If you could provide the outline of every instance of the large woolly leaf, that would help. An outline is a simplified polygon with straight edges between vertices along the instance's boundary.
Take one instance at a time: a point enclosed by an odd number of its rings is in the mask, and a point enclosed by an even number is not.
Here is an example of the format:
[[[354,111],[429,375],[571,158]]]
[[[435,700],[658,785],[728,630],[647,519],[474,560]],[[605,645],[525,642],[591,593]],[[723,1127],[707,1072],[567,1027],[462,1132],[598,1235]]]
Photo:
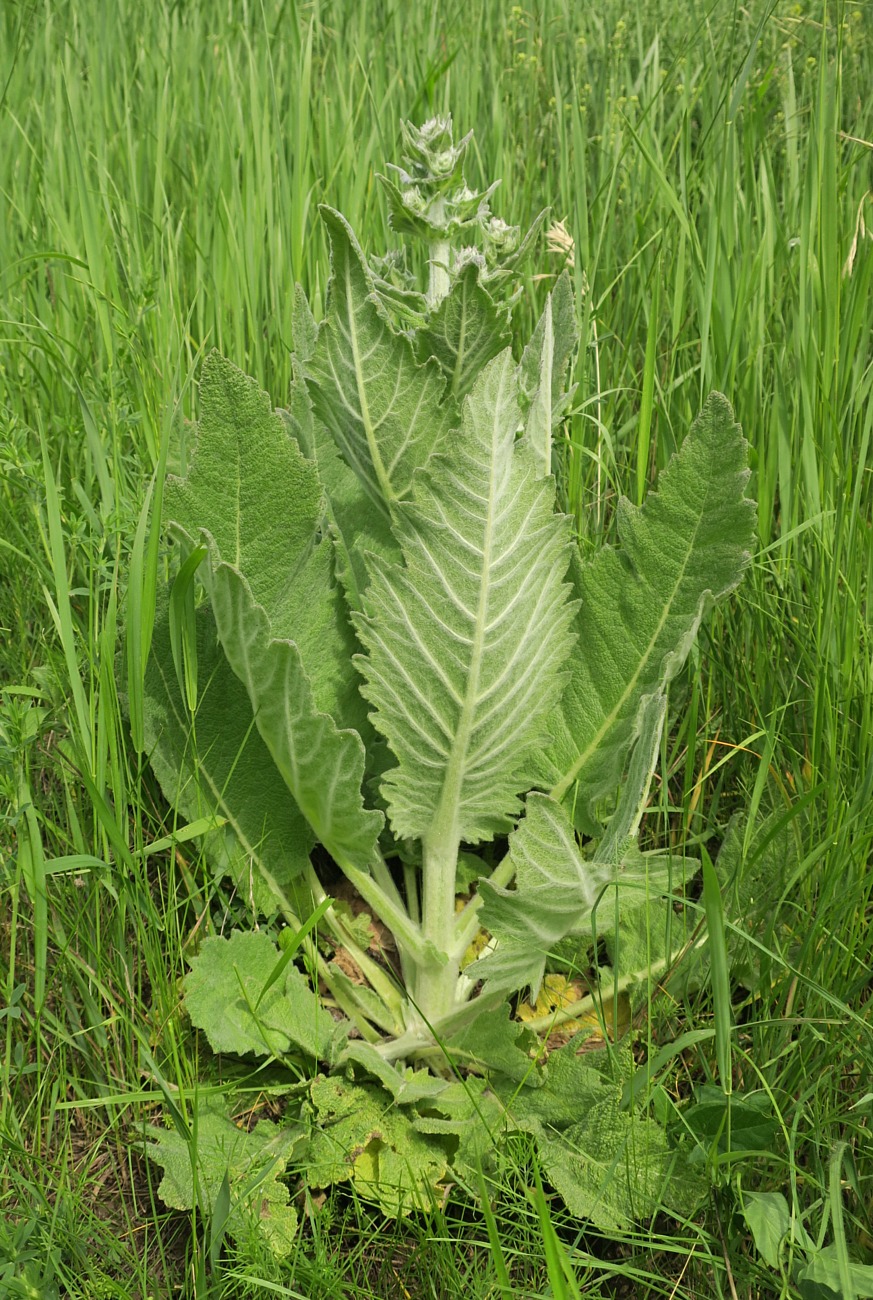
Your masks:
[[[578,847],[574,829],[562,805],[547,796],[533,793],[528,797],[526,814],[510,838],[509,850],[515,878],[515,890],[500,889],[483,880],[479,886],[484,902],[480,915],[483,927],[499,941],[495,950],[479,960],[467,974],[512,989],[531,988],[535,998],[544,974],[547,955],[556,943],[570,933],[590,929],[590,915],[599,891],[606,880],[604,868],[584,860]]]
[[[614,819],[620,822],[620,830],[600,843],[593,860],[582,856],[568,811],[554,799],[534,792],[528,796],[525,815],[508,841],[515,889],[499,889],[486,880],[478,886],[484,901],[480,916],[483,927],[498,941],[495,949],[479,960],[467,974],[506,988],[530,988],[536,998],[550,953],[566,936],[610,933],[627,913],[635,916],[649,900],[656,902],[672,882],[672,860],[643,855],[637,849],[635,833],[651,768],[650,736],[644,737],[648,743],[635,746],[629,775]],[[634,780],[634,760],[642,750],[641,769]],[[613,952],[619,951],[620,941],[613,935]],[[656,742],[660,732],[660,720],[654,732]],[[623,966],[621,973],[639,968]],[[633,791],[631,799],[624,799],[626,791]]]
[[[417,365],[409,338],[395,333],[377,305],[370,274],[355,236],[342,216],[326,206],[320,210],[330,235],[332,267],[327,313],[319,331],[316,348],[306,367],[315,412],[330,432],[345,461],[354,469],[371,501],[387,516],[389,503],[408,496],[416,468],[427,464],[458,420],[454,401],[443,401],[446,383],[437,363]]]
[[[572,291],[568,274],[564,271],[547,299],[545,309],[523,354],[519,369],[520,388],[525,415],[524,438],[534,450],[544,474],[551,473],[553,430],[565,413],[569,395],[564,388],[567,368],[578,339]]]
[[[290,794],[256,728],[246,690],[233,673],[221,649],[210,610],[205,605],[196,612],[196,630],[199,688],[194,724],[181,694],[173,662],[167,598],[161,594],[158,601],[151,653],[144,681],[144,732],[152,766],[166,797],[190,823],[208,814],[224,818],[225,825],[207,834],[204,847],[215,868],[233,877],[243,897],[257,911],[269,913],[295,902],[295,881],[306,868],[315,837]]]
[[[480,282],[478,266],[472,261],[462,271],[426,325],[415,332],[415,347],[418,358],[423,361],[432,356],[438,361],[448,381],[451,393],[460,400],[467,394],[484,365],[503,350],[511,342],[507,311],[499,309],[490,295]]]
[[[264,931],[235,931],[230,938],[211,936],[205,939],[184,982],[186,1008],[193,1024],[205,1032],[214,1051],[260,1056],[283,1055],[297,1048],[318,1059],[330,1059],[346,1037],[346,1028],[335,1022],[294,965],[281,967],[282,953]]]
[[[289,1188],[278,1180],[305,1136],[301,1125],[279,1127],[267,1120],[260,1120],[251,1131],[238,1127],[228,1115],[224,1099],[211,1097],[197,1105],[190,1141],[176,1131],[150,1126],[146,1131],[151,1141],[146,1147],[146,1154],[165,1171],[158,1192],[165,1204],[174,1209],[218,1212],[223,1188],[227,1196],[225,1230],[237,1241],[249,1244],[260,1238],[276,1256],[288,1255],[297,1229],[297,1214],[290,1202]]]
[[[265,612],[255,601],[248,584],[236,568],[210,560],[213,611],[219,635],[231,667],[246,687],[259,731],[281,775],[320,841],[337,858],[365,870],[376,852],[376,842],[383,823],[382,813],[365,810],[361,789],[364,770],[364,746],[357,732],[339,729],[331,716],[318,710],[297,646],[292,641],[275,639]]]
[[[208,532],[212,554],[244,576],[254,602],[264,610],[274,637],[294,640],[305,666],[316,705],[342,724],[361,727],[363,715],[351,660],[355,643],[333,575],[333,554],[329,539],[319,537],[324,511],[323,492],[315,466],[305,458],[285,423],[256,383],[214,351],[205,362],[200,386],[201,412],[195,449],[186,478],[168,477],[163,509],[173,531],[193,543]]]
[[[659,1206],[687,1213],[705,1190],[705,1183],[690,1171],[678,1152],[670,1147],[666,1134],[656,1122],[622,1107],[622,1091],[636,1067],[629,1048],[577,1056],[573,1042],[550,1055],[545,1085],[539,1089],[521,1089],[511,1093],[497,1081],[497,1093],[506,1099],[510,1125],[535,1135],[541,1167],[574,1215],[589,1219],[606,1232],[628,1227],[634,1220],[649,1218]]]
[[[382,781],[395,833],[404,836],[475,843],[506,829],[520,806],[517,796],[531,781],[534,751],[544,738],[544,720],[558,698],[565,679],[562,667],[571,649],[569,588],[564,581],[571,545],[566,521],[554,513],[554,481],[537,476],[533,454],[514,443],[520,417],[513,363],[508,350],[486,367],[464,405],[462,438],[451,459],[440,462],[416,483],[414,504],[396,509],[396,525],[406,566],[377,565],[358,632],[370,654],[359,662],[366,679],[364,694],[375,705],[374,722],[387,738],[398,764]]]
[[[589,1219],[605,1233],[628,1228],[634,1222],[650,1218],[661,1206],[679,1212],[692,1208],[701,1191],[699,1185],[691,1196],[688,1182],[672,1176],[677,1157],[659,1123],[622,1110],[617,1095],[599,1101],[584,1111],[579,1122],[564,1131],[558,1141],[543,1137],[538,1142],[538,1153],[543,1170],[573,1216]]]
[[[636,734],[638,712],[646,697],[660,692],[684,663],[701,621],[714,601],[736,587],[750,556],[754,525],[754,504],[744,496],[747,481],[746,444],[725,397],[711,394],[680,450],[660,476],[657,489],[639,509],[623,498],[618,507],[619,549],[604,548],[589,564],[578,566],[574,577],[581,602],[577,622],[580,652],[572,658],[572,677],[553,720],[554,741],[548,752],[547,778],[555,797],[569,801],[580,825],[594,832],[594,805],[617,786],[629,745]]]
[[[393,560],[400,560],[400,550],[392,532],[389,518],[367,493],[359,477],[343,458],[333,439],[321,420],[314,418],[305,386],[295,383],[292,387],[292,407],[281,415],[315,461],[326,496],[326,509],[335,550],[335,570],[351,610],[357,612],[362,609],[363,595],[369,582],[368,556],[377,555]]]
[[[439,1143],[417,1132],[409,1115],[398,1107],[383,1089],[369,1084],[348,1083],[338,1078],[318,1076],[309,1087],[315,1124],[306,1156],[306,1179],[314,1189],[350,1180],[361,1196],[378,1202],[384,1214],[394,1216],[430,1207],[440,1195],[439,1184],[448,1171],[448,1158]]]

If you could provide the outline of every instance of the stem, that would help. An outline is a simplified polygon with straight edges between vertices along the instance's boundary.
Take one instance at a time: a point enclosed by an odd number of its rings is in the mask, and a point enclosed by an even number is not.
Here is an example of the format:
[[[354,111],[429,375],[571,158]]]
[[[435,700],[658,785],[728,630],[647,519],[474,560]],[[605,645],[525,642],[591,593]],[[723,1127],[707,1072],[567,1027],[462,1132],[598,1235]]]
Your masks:
[[[317,943],[310,933],[303,939],[303,949],[311,973],[313,969],[332,995],[337,1004],[355,1025],[366,1041],[373,1043],[381,1042],[381,1035],[370,1022],[363,1008],[351,1003],[341,990],[337,988],[332,978],[329,965],[319,951]],[[288,925],[298,932],[303,928],[299,919],[276,881],[270,877],[278,896],[281,900],[280,909],[283,916]]]
[[[429,245],[429,282],[426,297],[428,307],[432,312],[448,294],[450,286],[449,264],[450,258],[450,244],[448,239],[433,239]],[[438,225],[445,217],[445,199],[441,195],[430,202],[427,216]]]
[[[418,890],[419,886],[417,869],[412,864],[404,863],[403,867],[407,906],[410,916],[414,923],[420,924],[421,917]]]
[[[454,1005],[458,973],[458,961],[449,956],[454,946],[455,889],[459,839],[454,830],[454,816],[450,826],[444,829],[439,813],[430,833],[423,842],[423,937],[448,959],[443,967],[436,967],[432,961],[419,970],[413,999],[426,1023],[436,1022],[448,1014]]]
[[[400,901],[395,903],[370,875],[356,867],[346,858],[334,854],[334,858],[349,881],[382,921],[391,931],[400,949],[404,949],[417,965],[424,959],[426,951],[421,928],[412,921]]]
[[[430,310],[434,310],[447,295],[450,288],[449,260],[450,256],[450,244],[448,240],[438,240],[430,243],[429,274],[429,282],[426,297],[427,304]]]
[[[437,1022],[413,1026],[396,1039],[377,1045],[377,1050],[383,1059],[391,1061],[414,1056],[435,1050],[441,1051],[445,1059],[449,1059],[449,1051],[441,1046],[440,1039],[449,1039],[451,1035],[483,1014],[494,1009],[506,1000],[506,990],[483,994],[475,1000],[457,1008]]]
[[[390,871],[383,857],[377,853],[371,864],[374,879],[378,885],[399,909],[404,910],[404,904],[403,899],[394,881]]]

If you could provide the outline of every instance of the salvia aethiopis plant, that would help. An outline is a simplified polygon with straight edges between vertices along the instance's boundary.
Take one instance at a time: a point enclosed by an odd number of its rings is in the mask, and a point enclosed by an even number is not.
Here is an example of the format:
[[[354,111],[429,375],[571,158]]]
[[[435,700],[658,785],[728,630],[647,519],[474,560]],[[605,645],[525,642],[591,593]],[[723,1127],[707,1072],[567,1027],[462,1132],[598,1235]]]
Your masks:
[[[203,846],[217,873],[232,876],[247,926],[204,938],[183,986],[186,1011],[217,1052],[287,1067],[287,1119],[243,1132],[214,1104],[202,1116],[197,1179],[207,1200],[230,1186],[232,1232],[265,1231],[277,1251],[288,1248],[295,1220],[281,1172],[298,1169],[313,1188],[349,1180],[390,1214],[427,1204],[453,1183],[476,1191],[481,1169],[501,1161],[501,1136],[512,1129],[534,1135],[541,1167],[571,1209],[609,1228],[662,1205],[685,1206],[695,1186],[661,1127],[640,1110],[628,1043],[583,1055],[548,1036],[584,1034],[598,987],[619,1036],[620,1006],[689,939],[679,898],[689,859],[637,844],[665,719],[666,693],[711,606],[736,586],[749,559],[754,523],[745,444],[725,397],[713,393],[644,505],[618,504],[617,543],[584,562],[556,498],[552,446],[569,401],[568,373],[576,342],[574,301],[566,273],[557,280],[521,357],[510,346],[510,313],[528,240],[490,213],[491,188],[474,194],[463,179],[467,138],[454,145],[449,119],[404,128],[405,160],[385,183],[393,229],[426,245],[427,287],[420,291],[397,253],[368,261],[344,217],[322,207],[333,265],[324,319],[317,325],[299,288],[295,300],[295,379],[283,409],[217,352],[202,367],[199,422],[184,474],[167,479],[163,504],[175,577],[158,613],[147,683],[146,731],[155,772],[182,819],[210,827]],[[152,1155],[166,1170],[161,1192],[171,1205],[191,1204],[190,1148],[179,1135],[154,1129]],[[640,944],[656,904],[660,938]]]

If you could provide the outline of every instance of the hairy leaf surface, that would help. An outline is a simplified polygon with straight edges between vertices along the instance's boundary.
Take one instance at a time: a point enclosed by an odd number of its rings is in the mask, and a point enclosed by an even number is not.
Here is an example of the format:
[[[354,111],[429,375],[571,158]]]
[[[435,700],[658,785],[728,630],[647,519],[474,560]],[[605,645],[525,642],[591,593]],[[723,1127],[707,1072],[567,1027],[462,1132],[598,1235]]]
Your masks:
[[[547,796],[534,793],[528,797],[526,814],[510,838],[509,851],[514,870],[515,890],[500,889],[483,880],[479,886],[484,901],[480,916],[483,927],[499,940],[496,950],[478,961],[468,974],[508,988],[521,989],[529,986],[536,998],[544,974],[547,955],[557,942],[569,933],[589,930],[591,910],[607,877],[607,869],[585,860],[578,847],[574,829],[563,806]]]
[[[573,806],[579,826],[595,834],[594,805],[617,786],[629,744],[635,735],[637,715],[645,697],[660,692],[682,667],[701,621],[714,601],[736,587],[750,558],[754,524],[754,504],[744,496],[748,476],[745,441],[724,396],[712,393],[677,455],[659,476],[658,488],[639,509],[623,498],[618,509],[619,550],[604,548],[591,563],[575,567],[574,579],[581,602],[576,622],[580,652],[573,657],[571,679],[553,721],[555,740],[548,752],[548,779],[554,796]]]
[[[439,818],[441,835],[476,842],[507,829],[520,807],[517,795],[531,780],[534,748],[545,738],[544,721],[566,681],[562,668],[573,643],[568,629],[573,612],[564,578],[569,558],[568,522],[554,513],[554,481],[537,477],[534,457],[514,442],[520,418],[513,362],[508,351],[488,364],[465,403],[461,442],[450,461],[439,462],[416,486],[414,504],[397,509],[396,525],[406,566],[377,566],[358,631],[369,653],[358,662],[367,682],[363,692],[375,707],[373,722],[386,737],[399,764],[384,777],[383,788],[396,834],[426,838]]]
[[[332,265],[327,314],[319,330],[316,349],[306,368],[315,414],[323,421],[348,465],[355,471],[374,505],[387,517],[390,503],[408,496],[415,470],[428,463],[458,421],[454,402],[444,400],[446,384],[438,365],[432,361],[422,367],[416,363],[409,339],[395,333],[375,302],[371,278],[359,245],[343,216],[324,206],[320,211],[330,234]]]
[[[190,823],[210,813],[224,818],[227,824],[206,835],[204,846],[213,866],[234,878],[242,897],[257,911],[270,915],[283,905],[295,903],[295,881],[305,869],[316,838],[291,796],[254,724],[251,706],[245,688],[232,672],[221,649],[210,610],[205,605],[196,612],[196,636],[200,687],[193,725],[178,684],[170,642],[168,601],[159,594],[151,654],[145,678],[144,733],[152,766],[166,797]]]
[[[333,579],[333,554],[329,539],[319,536],[324,512],[323,490],[314,465],[305,458],[285,422],[256,383],[214,351],[206,360],[200,388],[201,411],[196,444],[186,478],[168,477],[163,508],[172,530],[192,544],[208,533],[211,555],[243,575],[254,602],[263,609],[274,637],[293,640],[303,660],[317,707],[330,713],[342,725],[361,726],[363,715],[351,660],[355,645],[338,586]]]
[[[165,1171],[157,1193],[171,1209],[214,1211],[224,1186],[229,1192],[227,1232],[242,1244],[260,1237],[277,1257],[289,1254],[296,1234],[297,1214],[291,1205],[289,1189],[279,1179],[305,1138],[301,1125],[278,1127],[269,1120],[260,1120],[251,1131],[238,1127],[228,1115],[224,1098],[210,1098],[198,1103],[192,1143],[176,1131],[150,1126],[146,1131],[151,1141],[145,1153]]]
[[[439,1183],[448,1171],[448,1158],[437,1142],[417,1132],[409,1115],[395,1105],[381,1088],[320,1076],[313,1081],[310,1090],[312,1109],[319,1127],[314,1127],[306,1159],[306,1175],[309,1186],[315,1189],[350,1180],[363,1197],[377,1201],[385,1214],[395,1216],[430,1207],[439,1195]]]
[[[335,1022],[300,973],[292,964],[268,988],[268,983],[282,958],[281,952],[264,931],[235,931],[229,939],[213,935],[205,939],[185,980],[186,1006],[193,1024],[205,1032],[215,1052],[250,1053],[257,1056],[283,1055],[296,1048],[317,1059],[330,1059],[346,1030]]]
[[[541,474],[549,474],[552,468],[552,438],[554,429],[566,412],[568,397],[564,387],[568,365],[578,340],[572,291],[569,276],[565,270],[547,299],[545,308],[525,349],[519,367],[520,390],[525,414],[524,440],[529,443],[539,462]]]
[[[416,356],[423,362],[432,356],[437,360],[447,378],[451,394],[460,400],[467,394],[484,365],[511,343],[507,310],[499,310],[488,292],[480,283],[479,266],[470,262],[458,276],[451,289],[425,326],[417,331],[415,337]]]
[[[293,642],[274,638],[265,611],[255,601],[245,579],[233,567],[220,563],[212,565],[211,592],[215,619],[221,641],[232,668],[246,687],[259,731],[281,775],[322,844],[340,861],[347,861],[365,871],[372,860],[383,821],[382,813],[365,810],[361,788],[364,771],[364,746],[357,732],[339,729],[330,714],[319,711],[297,647]]]

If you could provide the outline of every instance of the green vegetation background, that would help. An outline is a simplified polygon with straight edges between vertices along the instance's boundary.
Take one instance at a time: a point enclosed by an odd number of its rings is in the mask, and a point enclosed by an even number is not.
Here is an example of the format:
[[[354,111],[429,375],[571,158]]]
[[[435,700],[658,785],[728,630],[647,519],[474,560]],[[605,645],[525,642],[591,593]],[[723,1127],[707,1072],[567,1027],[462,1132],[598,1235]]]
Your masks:
[[[873,752],[871,392],[873,8],[869,3],[656,0],[506,4],[493,0],[290,2],[24,0],[0,8],[0,1086],[0,1294],[81,1296],[250,1295],[469,1297],[544,1294],[548,1242],[520,1181],[495,1192],[495,1211],[513,1290],[489,1255],[483,1222],[448,1211],[402,1227],[374,1222],[366,1209],[335,1197],[314,1216],[290,1270],[239,1258],[208,1284],[198,1225],[162,1210],[134,1142],[161,1086],[188,1088],[205,1072],[176,1004],[186,945],[213,912],[246,908],[216,892],[194,846],[143,855],[168,828],[167,811],[123,724],[114,674],[125,625],[138,628],[143,608],[144,495],[175,418],[195,415],[197,362],[215,344],[282,402],[290,377],[292,285],[299,280],[319,308],[327,275],[326,242],[314,209],[323,199],[346,213],[370,251],[391,241],[375,172],[397,156],[400,121],[451,111],[458,131],[476,129],[471,181],[503,177],[494,210],[523,225],[549,203],[572,237],[584,344],[578,366],[579,398],[562,451],[562,490],[585,549],[609,534],[618,493],[639,499],[712,387],[729,395],[753,448],[753,491],[760,503],[760,554],[740,595],[710,629],[682,682],[650,819],[652,834],[716,834],[737,806],[806,810],[799,863],[775,885],[761,940],[767,954],[764,992],[736,1008],[737,1086],[770,1092],[781,1123],[774,1152],[718,1166],[711,1206],[694,1225],[662,1224],[613,1244],[562,1226],[585,1295],[796,1296],[792,1282],[757,1258],[736,1209],[738,1186],[783,1192],[828,1242],[839,1224],[856,1259],[871,1259],[870,997]],[[653,1046],[712,1021],[707,998],[683,1006],[655,997],[643,1034]],[[678,1097],[714,1075],[709,1041],[668,1063],[661,1082]],[[528,329],[564,256],[541,244],[516,322]]]

